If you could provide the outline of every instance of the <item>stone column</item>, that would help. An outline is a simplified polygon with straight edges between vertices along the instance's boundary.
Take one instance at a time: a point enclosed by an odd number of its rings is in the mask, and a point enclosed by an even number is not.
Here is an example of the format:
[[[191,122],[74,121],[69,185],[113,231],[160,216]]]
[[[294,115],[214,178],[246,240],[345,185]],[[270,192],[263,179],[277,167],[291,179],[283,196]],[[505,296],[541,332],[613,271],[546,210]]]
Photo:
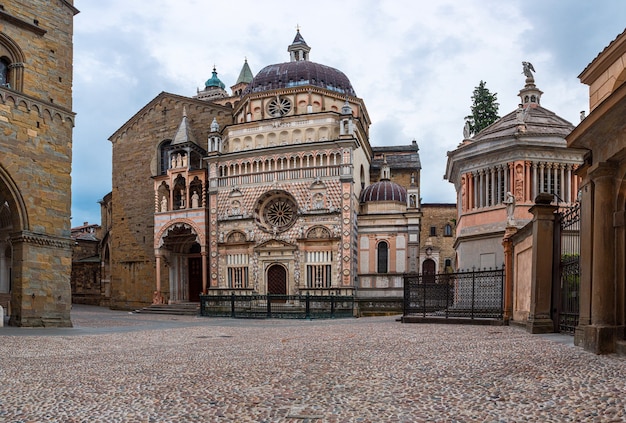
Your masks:
[[[156,288],[153,297],[153,304],[163,304],[164,300],[161,291],[161,255],[159,251],[155,251],[156,269]]]
[[[530,312],[526,326],[528,331],[532,333],[549,333],[554,331],[553,321],[551,317],[553,268],[553,252],[555,213],[558,207],[551,204],[554,195],[545,193],[538,195],[535,204],[529,211],[533,214],[532,225],[533,242],[532,257],[532,267]]]
[[[207,285],[208,277],[207,268],[208,270],[207,262],[208,252],[206,251],[206,247],[203,246],[202,249],[201,253],[202,263],[202,294],[207,294]]]
[[[538,193],[538,181],[537,168],[537,164],[536,162],[532,162],[532,192],[531,199],[533,202]]]
[[[593,202],[593,223],[591,240],[593,247],[593,251],[591,259],[591,325],[585,328],[584,348],[597,354],[610,353],[615,351],[615,341],[617,336],[615,298],[616,291],[615,270],[615,243],[613,221],[613,215],[614,207],[613,202],[615,167],[606,161],[593,166],[587,173],[594,185]],[[584,257],[582,264],[588,263],[588,259]]]

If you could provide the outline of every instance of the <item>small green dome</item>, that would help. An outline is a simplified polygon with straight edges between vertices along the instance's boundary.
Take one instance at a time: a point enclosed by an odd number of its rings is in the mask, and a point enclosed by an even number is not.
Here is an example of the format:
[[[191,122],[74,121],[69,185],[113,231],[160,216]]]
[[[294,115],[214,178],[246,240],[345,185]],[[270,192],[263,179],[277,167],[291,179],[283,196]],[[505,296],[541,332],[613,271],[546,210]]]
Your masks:
[[[211,87],[217,87],[223,89],[225,89],[225,84],[217,77],[217,73],[215,68],[214,66],[212,73],[212,77],[205,82],[205,86],[206,88]]]

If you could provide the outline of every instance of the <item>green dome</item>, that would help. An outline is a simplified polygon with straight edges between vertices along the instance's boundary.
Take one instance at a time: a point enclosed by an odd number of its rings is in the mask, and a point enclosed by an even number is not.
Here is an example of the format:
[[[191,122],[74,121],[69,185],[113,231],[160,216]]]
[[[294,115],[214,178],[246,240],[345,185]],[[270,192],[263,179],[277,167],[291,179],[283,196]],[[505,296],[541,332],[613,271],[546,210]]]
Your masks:
[[[225,84],[217,77],[217,73],[215,68],[214,66],[212,73],[212,77],[205,82],[205,86],[206,88],[211,87],[215,87],[223,89],[225,89]]]

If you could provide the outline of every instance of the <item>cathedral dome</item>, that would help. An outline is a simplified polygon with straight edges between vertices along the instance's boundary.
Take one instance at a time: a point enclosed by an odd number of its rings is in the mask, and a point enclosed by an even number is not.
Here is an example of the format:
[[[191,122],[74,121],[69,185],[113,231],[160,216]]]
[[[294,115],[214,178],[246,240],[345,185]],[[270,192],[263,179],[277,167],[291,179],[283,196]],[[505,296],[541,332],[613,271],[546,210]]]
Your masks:
[[[406,203],[407,197],[407,191],[399,185],[387,179],[385,179],[370,185],[362,191],[360,201],[362,203],[375,202],[390,201]]]
[[[290,62],[268,65],[259,72],[245,90],[243,94],[255,93],[284,88],[288,88],[306,85],[311,85],[334,91],[339,93],[356,97],[356,94],[348,78],[343,72],[331,67],[309,61],[309,54],[310,48],[306,43],[298,30],[294,41],[288,48],[291,58]]]
[[[347,76],[342,72],[331,67],[319,64],[314,62],[302,60],[298,61],[269,65],[262,69],[254,78],[244,92],[244,94],[260,92],[283,88],[287,88],[305,85],[311,85],[334,91],[351,96],[357,96]]]

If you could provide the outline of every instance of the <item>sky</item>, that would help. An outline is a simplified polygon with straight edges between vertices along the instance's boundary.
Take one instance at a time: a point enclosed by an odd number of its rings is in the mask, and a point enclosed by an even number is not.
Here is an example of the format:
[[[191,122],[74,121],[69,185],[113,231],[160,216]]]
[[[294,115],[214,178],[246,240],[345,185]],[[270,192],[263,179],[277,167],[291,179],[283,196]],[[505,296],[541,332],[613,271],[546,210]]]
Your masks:
[[[73,137],[72,194],[72,226],[100,222],[100,201],[111,189],[111,135],[146,104],[163,91],[192,97],[210,76],[213,65],[227,87],[234,85],[246,58],[254,75],[267,65],[289,61],[287,46],[293,41],[297,26],[311,50],[309,60],[339,69],[348,76],[358,96],[364,100],[371,120],[370,143],[374,146],[409,145],[414,138],[420,147],[422,203],[455,203],[454,185],[443,179],[448,151],[454,150],[463,138],[464,117],[470,114],[472,92],[482,79],[498,100],[500,117],[514,111],[521,100],[517,96],[525,81],[521,63],[526,60],[534,65],[536,86],[544,92],[540,104],[577,126],[581,110],[588,112],[588,87],[579,82],[578,75],[626,27],[626,2],[622,0],[462,0],[325,0],[294,2],[270,0],[207,1],[203,0],[74,0],[80,12],[74,19],[74,60],[73,109],[77,114]]]

